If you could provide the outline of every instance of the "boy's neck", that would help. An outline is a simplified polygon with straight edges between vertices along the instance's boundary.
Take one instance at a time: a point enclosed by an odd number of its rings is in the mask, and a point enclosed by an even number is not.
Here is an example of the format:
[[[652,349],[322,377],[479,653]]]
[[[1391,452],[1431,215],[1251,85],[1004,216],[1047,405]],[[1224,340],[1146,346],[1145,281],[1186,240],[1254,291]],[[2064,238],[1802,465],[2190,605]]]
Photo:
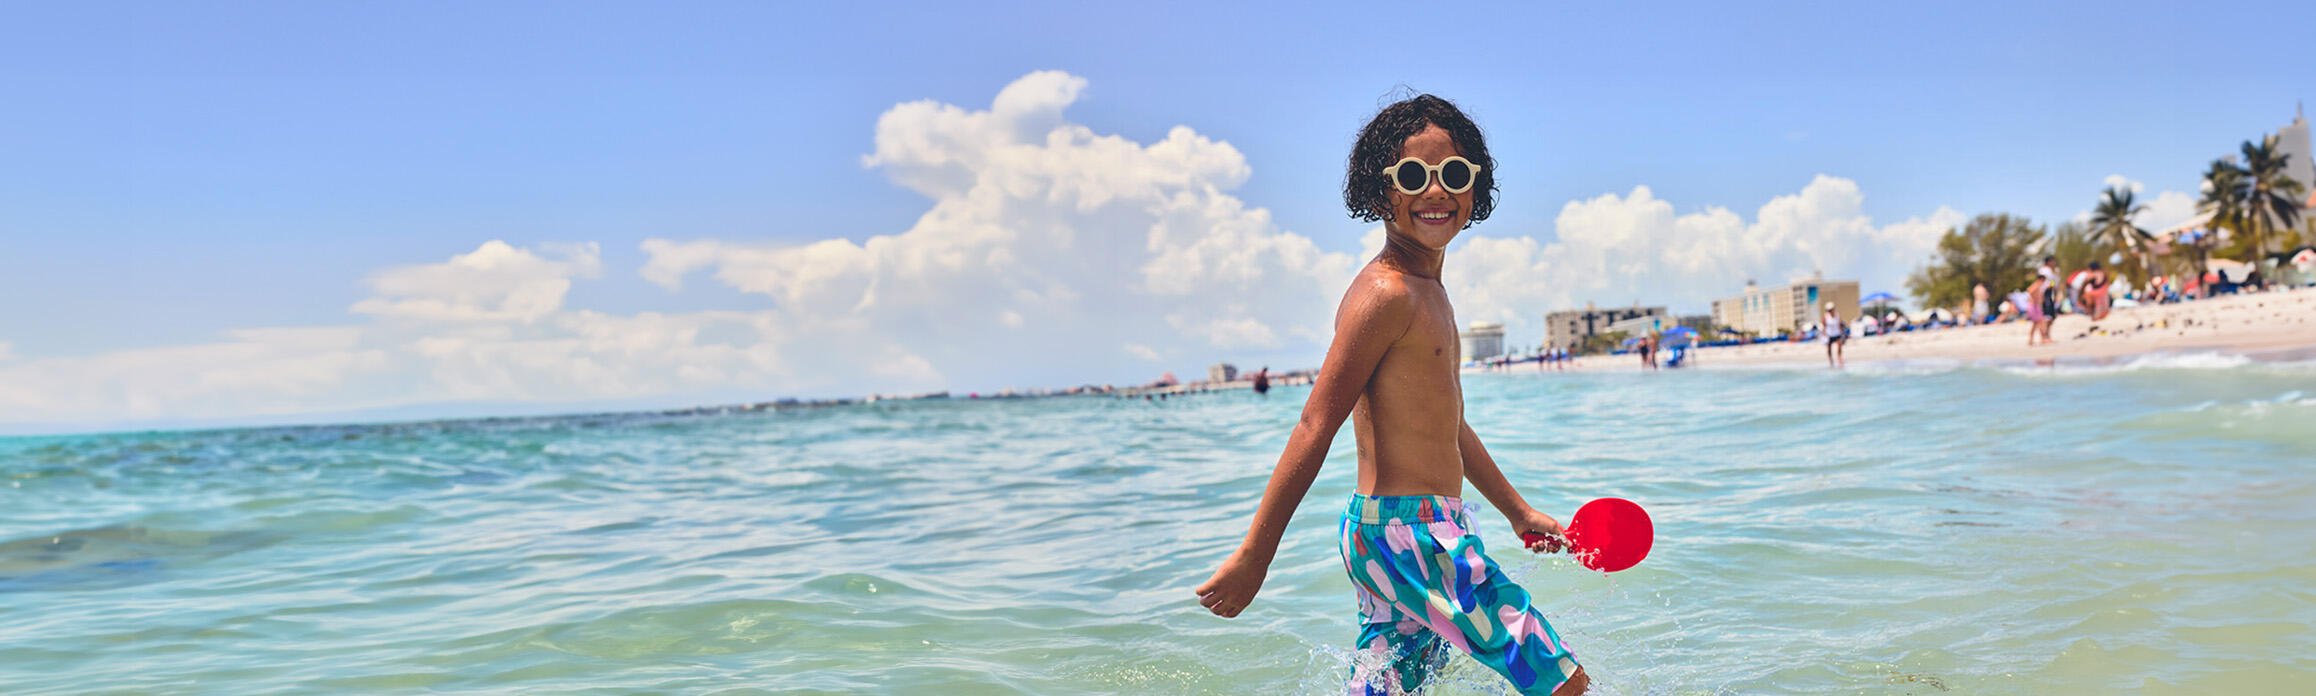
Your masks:
[[[1384,247],[1376,258],[1377,262],[1398,272],[1437,281],[1440,277],[1444,259],[1444,250],[1429,248],[1403,235],[1392,232],[1387,229]]]

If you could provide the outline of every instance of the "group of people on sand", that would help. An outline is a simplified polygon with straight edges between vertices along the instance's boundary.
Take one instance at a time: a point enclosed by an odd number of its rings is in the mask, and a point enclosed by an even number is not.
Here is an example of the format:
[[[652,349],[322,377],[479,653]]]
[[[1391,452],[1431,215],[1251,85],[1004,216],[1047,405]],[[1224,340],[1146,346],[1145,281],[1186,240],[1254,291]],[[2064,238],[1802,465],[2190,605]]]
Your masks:
[[[2091,261],[2086,267],[2063,279],[2055,257],[2045,256],[2028,285],[2020,291],[2007,294],[1999,305],[1990,307],[1990,294],[1983,282],[1974,286],[1970,322],[1989,324],[2023,320],[2029,323],[2027,341],[2030,346],[2052,344],[2051,327],[2064,308],[2090,316],[2093,321],[2103,321],[2113,309],[2115,278],[2099,261]]]

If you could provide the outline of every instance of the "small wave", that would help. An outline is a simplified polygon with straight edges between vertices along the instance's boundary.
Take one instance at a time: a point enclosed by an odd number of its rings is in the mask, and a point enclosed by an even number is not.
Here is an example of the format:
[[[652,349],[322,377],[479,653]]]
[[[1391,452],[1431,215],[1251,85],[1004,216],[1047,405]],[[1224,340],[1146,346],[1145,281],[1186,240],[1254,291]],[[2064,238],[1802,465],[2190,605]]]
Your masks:
[[[2257,365],[2267,367],[2316,366],[2316,363],[2262,362],[2246,354],[2210,352],[2179,352],[2175,353],[2153,353],[2113,358],[2087,359],[2055,359],[2048,364],[2026,365],[2004,365],[2001,370],[2014,374],[2041,376],[2055,375],[2060,376],[2090,375],[2163,370],[2233,370]]]

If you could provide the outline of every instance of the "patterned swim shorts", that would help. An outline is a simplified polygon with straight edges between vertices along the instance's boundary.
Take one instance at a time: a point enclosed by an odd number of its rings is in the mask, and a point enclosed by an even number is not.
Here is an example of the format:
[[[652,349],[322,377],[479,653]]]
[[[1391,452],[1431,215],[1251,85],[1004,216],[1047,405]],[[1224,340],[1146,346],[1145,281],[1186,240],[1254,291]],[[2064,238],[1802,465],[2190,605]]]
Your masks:
[[[1369,496],[1354,494],[1340,525],[1340,551],[1357,592],[1362,629],[1356,646],[1360,655],[1349,683],[1349,693],[1371,695],[1414,693],[1447,659],[1443,641],[1503,675],[1523,694],[1549,694],[1573,676],[1579,664],[1545,619],[1531,608],[1530,594],[1503,575],[1468,525],[1460,498],[1441,496]]]

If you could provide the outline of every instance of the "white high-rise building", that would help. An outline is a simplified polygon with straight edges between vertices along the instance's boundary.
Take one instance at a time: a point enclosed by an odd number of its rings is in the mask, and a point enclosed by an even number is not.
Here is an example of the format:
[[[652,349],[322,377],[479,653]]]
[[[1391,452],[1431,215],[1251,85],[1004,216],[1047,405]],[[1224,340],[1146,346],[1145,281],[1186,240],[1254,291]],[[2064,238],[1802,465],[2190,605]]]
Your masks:
[[[1503,339],[1505,334],[1504,325],[1497,322],[1473,321],[1467,330],[1460,332],[1464,361],[1484,360],[1504,355]]]
[[[2302,108],[2297,111],[2294,121],[2278,130],[2278,152],[2290,155],[2284,171],[2286,175],[2302,185],[2304,195],[2316,192],[2316,156],[2312,156],[2310,130]]]

